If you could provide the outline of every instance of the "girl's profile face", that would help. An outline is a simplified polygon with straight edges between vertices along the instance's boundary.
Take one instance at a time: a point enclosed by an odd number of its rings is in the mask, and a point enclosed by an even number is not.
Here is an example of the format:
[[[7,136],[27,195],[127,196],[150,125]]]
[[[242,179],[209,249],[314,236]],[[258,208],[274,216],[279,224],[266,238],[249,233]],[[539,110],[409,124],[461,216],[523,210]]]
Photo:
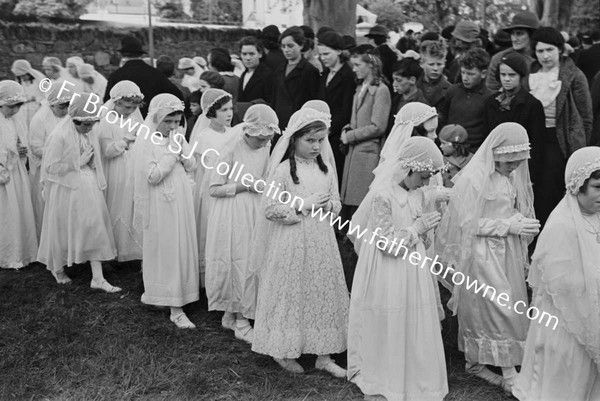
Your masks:
[[[231,100],[226,103],[218,110],[216,110],[216,117],[213,118],[219,123],[227,127],[231,125],[233,114],[233,104]]]
[[[438,118],[439,117],[435,116],[430,118],[423,123],[424,128],[427,133],[427,137],[433,140],[437,139],[436,129],[437,131],[438,122]]]
[[[403,180],[404,186],[410,190],[414,190],[420,188],[429,184],[432,173],[428,171],[411,171],[407,177]]]
[[[68,71],[73,77],[78,78],[78,74],[76,65],[72,63],[67,63],[67,69]]]
[[[292,62],[298,60],[301,56],[301,46],[294,41],[292,36],[287,36],[281,40],[281,48],[284,55],[287,60]]]
[[[209,83],[204,80],[200,79],[199,82],[199,88],[200,92],[204,92],[208,89],[212,88],[212,87]]]
[[[316,159],[321,153],[323,144],[326,139],[327,141],[327,135],[328,131],[325,129],[317,131],[311,132],[300,137],[295,140],[295,155],[301,158],[306,159]]]
[[[170,116],[166,116],[157,127],[156,130],[165,136],[168,136],[171,131],[177,129],[180,123],[181,119],[181,115],[180,113]]]
[[[440,148],[444,156],[450,156],[454,154],[454,147],[452,143],[444,140],[442,139],[440,139]]]
[[[365,79],[370,73],[371,73],[372,69],[371,65],[362,60],[363,59],[359,56],[355,57],[351,57],[351,61],[353,70],[359,80]]]
[[[524,160],[519,160],[515,161],[507,162],[495,161],[495,170],[501,174],[508,177],[515,170],[519,167]]]

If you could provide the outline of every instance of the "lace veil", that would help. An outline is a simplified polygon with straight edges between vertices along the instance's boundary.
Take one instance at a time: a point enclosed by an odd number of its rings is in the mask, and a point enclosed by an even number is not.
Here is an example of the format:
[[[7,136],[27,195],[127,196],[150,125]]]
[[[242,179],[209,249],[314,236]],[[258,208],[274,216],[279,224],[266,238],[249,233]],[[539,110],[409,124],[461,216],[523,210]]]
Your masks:
[[[528,159],[530,146],[526,130],[519,124],[510,122],[498,125],[490,134],[468,164],[453,180],[455,184],[447,209],[436,232],[436,252],[444,263],[452,264],[455,270],[469,276],[473,258],[473,240],[477,234],[479,219],[483,217],[483,212],[486,201],[495,197],[491,176],[495,171],[495,161],[512,161]],[[510,180],[516,191],[516,210],[525,217],[534,218],[533,194],[527,162],[523,162],[511,174]],[[527,260],[528,245],[534,238],[521,236],[523,260]],[[456,313],[459,292],[455,291],[448,306]]]
[[[554,305],[559,311],[560,326],[575,337],[576,341],[582,345],[600,370],[600,270],[597,265],[600,254],[600,246],[585,219],[578,205],[577,195],[584,182],[595,171],[600,170],[600,147],[587,147],[578,150],[572,154],[567,163],[565,177],[567,193],[551,214],[537,242],[528,279],[531,286],[537,291],[541,290],[549,294]],[[541,321],[533,324],[547,324]]]

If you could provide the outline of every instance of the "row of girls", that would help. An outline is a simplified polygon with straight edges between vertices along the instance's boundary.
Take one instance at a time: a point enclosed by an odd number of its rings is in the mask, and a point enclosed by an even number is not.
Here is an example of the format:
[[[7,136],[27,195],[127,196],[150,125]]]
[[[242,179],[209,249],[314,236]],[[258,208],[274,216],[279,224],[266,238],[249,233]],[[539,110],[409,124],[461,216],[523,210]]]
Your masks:
[[[436,281],[430,273],[394,251],[392,241],[401,239],[407,250],[425,255],[435,242],[435,251],[463,274],[487,283],[510,295],[511,301],[527,302],[524,267],[527,263],[527,245],[540,228],[533,211],[533,194],[528,172],[529,144],[526,129],[515,123],[504,123],[495,128],[457,179],[442,217],[440,203],[448,194],[429,181],[439,182],[444,159],[432,140],[418,135],[420,125],[435,125],[436,110],[420,103],[408,103],[399,113],[396,129],[384,147],[370,190],[353,217],[353,223],[377,234],[376,244],[352,237],[359,257],[350,301],[334,234],[330,223],[310,217],[313,208],[336,213],[341,209],[332,152],[326,137],[332,120],[326,104],[311,101],[294,114],[269,158],[267,145],[278,130],[278,118],[269,106],[253,105],[221,150],[218,162],[242,164],[256,186],[205,171],[211,203],[206,250],[206,284],[210,310],[224,310],[222,325],[250,343],[254,351],[272,356],[284,369],[301,374],[305,369],[295,360],[303,353],[317,354],[316,368],[354,381],[369,399],[442,399],[448,392]],[[559,317],[559,328],[544,327],[457,286],[453,290],[451,309],[459,314],[459,348],[465,352],[468,372],[505,387],[520,399],[598,399],[598,378],[597,259],[600,244],[596,220],[600,222],[600,149],[589,146],[574,153],[567,165],[565,179],[566,194],[548,221],[533,256],[529,280],[534,289],[533,305]],[[141,233],[145,304],[171,306],[171,319],[180,328],[193,328],[181,306],[199,299],[199,280],[193,192],[188,173],[193,171],[197,160],[183,157],[192,151],[186,142],[174,143],[184,107],[177,98],[164,94],[152,99],[145,125],[161,134],[153,141],[123,135],[117,138],[122,149],[132,147],[133,201],[126,208],[130,217],[119,216],[125,228]],[[89,94],[71,99],[67,113],[47,139],[41,165],[45,204],[39,260],[44,261],[60,283],[69,281],[61,266],[90,260],[93,272],[92,286],[110,292],[119,291],[102,278],[101,261],[115,258],[114,227],[101,190],[119,182],[102,165],[103,144],[110,135],[95,127],[98,117],[83,109]],[[3,257],[13,258],[13,268],[35,259],[36,243],[30,210],[27,206],[28,182],[23,161],[27,147],[20,144],[17,114],[24,97],[20,85],[5,81],[0,84],[2,119],[2,223],[12,235],[3,235]],[[139,91],[125,80],[114,92],[115,111],[135,117]],[[209,126],[232,106],[228,93],[207,91],[204,100]],[[265,195],[258,178],[288,193],[288,199]],[[348,349],[347,372],[328,356]],[[65,104],[64,99],[49,96],[49,104]],[[502,376],[493,373],[486,365],[501,366]],[[255,318],[253,329],[245,318]],[[304,202],[289,203],[296,196]]]

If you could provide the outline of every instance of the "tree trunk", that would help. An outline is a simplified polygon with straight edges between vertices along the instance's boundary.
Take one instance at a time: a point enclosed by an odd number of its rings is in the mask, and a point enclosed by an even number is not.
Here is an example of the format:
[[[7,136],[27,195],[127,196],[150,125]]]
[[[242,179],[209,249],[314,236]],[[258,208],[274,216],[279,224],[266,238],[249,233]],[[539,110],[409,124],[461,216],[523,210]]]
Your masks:
[[[558,29],[562,29],[568,27],[571,16],[572,8],[574,1],[572,0],[530,0],[529,3],[531,11],[535,13],[540,19],[541,26],[550,26],[555,27]]]
[[[355,36],[356,24],[356,12],[357,0],[303,0],[303,15],[304,23],[312,28],[316,32],[320,27],[327,26],[332,28],[341,35],[348,35]]]

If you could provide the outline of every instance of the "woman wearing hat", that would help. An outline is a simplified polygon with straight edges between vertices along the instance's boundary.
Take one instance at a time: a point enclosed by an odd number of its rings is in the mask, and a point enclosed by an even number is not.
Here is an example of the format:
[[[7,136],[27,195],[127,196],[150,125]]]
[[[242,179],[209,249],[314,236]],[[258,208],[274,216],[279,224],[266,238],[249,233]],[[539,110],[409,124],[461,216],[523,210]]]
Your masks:
[[[23,267],[36,260],[37,248],[38,244],[30,191],[30,185],[25,165],[27,149],[20,145],[20,137],[26,134],[27,128],[21,115],[17,114],[26,99],[23,87],[14,81],[5,80],[0,82],[0,228],[0,268],[8,268],[17,269]]]
[[[574,151],[587,145],[591,138],[592,120],[593,113],[591,99],[586,78],[582,71],[577,68],[572,60],[564,55],[564,37],[555,28],[545,27],[535,32],[532,37],[532,42],[538,61],[534,63],[527,83],[531,93],[543,104],[545,116],[545,130],[539,151],[540,163],[540,176],[536,186],[536,214],[543,224],[564,194],[564,176],[566,161]]]
[[[543,107],[541,103],[523,87],[529,71],[526,59],[520,54],[514,51],[509,51],[502,57],[497,74],[502,86],[500,90],[494,93],[485,100],[484,109],[484,127],[483,131],[486,136],[497,126],[506,122],[516,122],[526,129],[531,145],[531,158],[529,162],[531,181],[535,184],[539,178],[541,163],[539,157],[539,152],[541,148],[540,142],[543,138],[545,131]]]
[[[531,44],[531,36],[540,26],[537,16],[533,13],[529,11],[523,11],[514,15],[511,26],[503,29],[511,36],[512,47],[504,51],[495,54],[490,63],[486,80],[486,86],[492,91],[496,91],[501,88],[501,84],[498,79],[497,74],[502,57],[511,50],[513,50],[521,54],[527,62],[528,66],[534,62],[535,56]]]
[[[352,106],[356,85],[355,80],[355,76],[343,53],[345,45],[341,36],[335,32],[328,31],[319,35],[318,49],[321,61],[324,63],[325,68],[321,77],[320,84],[325,94],[325,100],[330,108],[332,116],[331,129],[330,127],[329,138],[333,151],[340,186],[343,169],[345,156],[340,149],[340,136],[343,127],[350,122],[352,111]]]

